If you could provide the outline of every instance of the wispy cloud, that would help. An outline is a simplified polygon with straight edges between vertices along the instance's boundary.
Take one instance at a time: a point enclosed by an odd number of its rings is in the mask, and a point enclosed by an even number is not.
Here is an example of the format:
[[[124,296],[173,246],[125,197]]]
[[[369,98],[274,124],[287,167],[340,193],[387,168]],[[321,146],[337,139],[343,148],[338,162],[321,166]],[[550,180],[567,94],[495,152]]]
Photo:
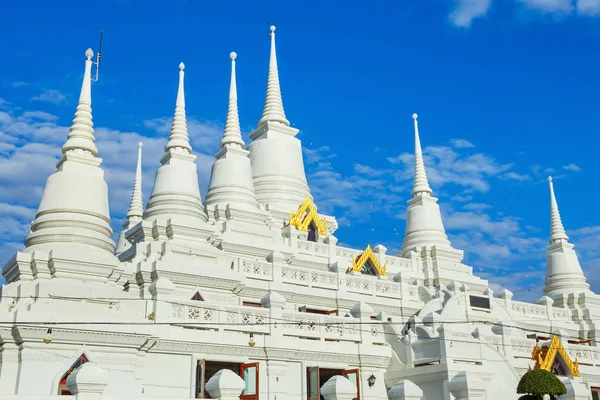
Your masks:
[[[545,13],[552,13],[567,14],[573,11],[574,7],[572,0],[517,0],[518,2],[523,4],[528,7]]]
[[[475,145],[468,141],[464,139],[451,139],[450,142],[452,145],[453,146],[457,148],[475,148]]]
[[[563,165],[563,169],[571,171],[575,171],[576,172],[581,171],[581,168],[575,164],[572,163],[564,166]]]
[[[19,81],[14,81],[11,86],[14,88],[25,87],[23,86],[28,86],[28,84],[27,82]]]
[[[67,96],[58,90],[51,89],[45,91],[39,95],[31,98],[32,101],[40,101],[47,102],[55,104],[59,104],[65,101]]]
[[[552,16],[554,21],[560,21],[564,17],[577,14],[578,15],[592,17],[600,16],[600,0],[511,0],[503,3],[509,5],[518,6],[545,15]],[[494,4],[492,0],[455,0],[453,10],[449,13],[449,18],[455,26],[463,28],[469,27],[474,20],[485,16]]]
[[[577,9],[579,14],[591,16],[596,16],[600,15],[600,0],[577,0]]]
[[[451,13],[449,17],[453,24],[459,27],[469,27],[474,19],[485,16],[491,6],[491,0],[455,0],[456,7]]]

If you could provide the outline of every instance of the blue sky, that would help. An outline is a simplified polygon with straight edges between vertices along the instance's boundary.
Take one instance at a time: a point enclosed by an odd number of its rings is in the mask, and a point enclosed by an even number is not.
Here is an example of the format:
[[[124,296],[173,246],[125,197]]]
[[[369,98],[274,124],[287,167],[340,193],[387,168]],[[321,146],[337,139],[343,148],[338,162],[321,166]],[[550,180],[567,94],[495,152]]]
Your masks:
[[[243,130],[248,134],[260,119],[266,84],[269,45],[268,25],[276,25],[281,86],[288,119],[301,130],[308,180],[320,210],[336,216],[341,224],[336,235],[343,244],[361,248],[382,243],[395,253],[403,239],[405,206],[410,195],[413,148],[412,113],[418,113],[428,175],[454,247],[462,248],[476,273],[514,291],[517,298],[535,299],[542,295],[549,216],[548,174],[553,175],[563,221],[595,291],[600,293],[600,217],[598,205],[599,96],[600,0],[474,0],[253,2],[177,1],[105,0],[86,10],[76,1],[25,1],[4,3],[0,26],[0,173],[1,257],[4,261],[20,248],[34,216],[47,176],[52,173],[74,112],[81,83],[86,48],[97,50],[99,29],[105,30],[101,80],[93,86],[93,109],[97,140],[109,184],[113,229],[119,230],[129,203],[138,140],[144,141],[144,191],[147,199],[166,140],[175,100],[179,61],[186,63],[186,99],[190,128],[203,194],[225,120],[229,80],[229,53],[236,50],[240,115]]]

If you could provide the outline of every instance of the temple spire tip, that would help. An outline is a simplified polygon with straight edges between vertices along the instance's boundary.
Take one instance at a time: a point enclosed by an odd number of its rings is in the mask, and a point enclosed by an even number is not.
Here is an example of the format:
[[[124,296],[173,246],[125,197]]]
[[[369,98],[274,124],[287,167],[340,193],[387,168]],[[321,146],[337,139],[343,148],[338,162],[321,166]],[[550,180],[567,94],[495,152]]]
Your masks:
[[[418,127],[418,122],[417,120],[418,116],[415,112],[412,116],[414,123],[415,147],[415,169],[414,182],[412,194],[415,197],[420,194],[431,195],[432,191],[429,185],[428,180],[426,174],[422,152]]]

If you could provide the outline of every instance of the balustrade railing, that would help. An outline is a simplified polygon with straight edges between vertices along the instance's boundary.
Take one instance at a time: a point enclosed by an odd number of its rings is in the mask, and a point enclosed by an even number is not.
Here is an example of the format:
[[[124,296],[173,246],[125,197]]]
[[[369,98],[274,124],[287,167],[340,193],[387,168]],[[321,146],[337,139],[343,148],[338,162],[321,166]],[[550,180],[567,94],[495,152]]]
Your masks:
[[[297,312],[292,313],[284,313],[282,327],[284,335],[312,338],[322,338],[328,340],[360,342],[360,326],[357,319],[346,317],[331,316]]]
[[[171,317],[171,321],[175,323],[179,322],[184,325],[187,324],[193,325],[193,327],[210,330],[249,331],[261,333],[269,333],[269,310],[260,308],[250,307],[239,307],[229,306],[225,308],[208,307],[179,304],[172,304]]]
[[[314,271],[292,267],[283,267],[281,271],[282,282],[314,287],[319,287],[323,288],[336,289],[338,288],[337,281],[337,274],[332,272],[322,271]]]

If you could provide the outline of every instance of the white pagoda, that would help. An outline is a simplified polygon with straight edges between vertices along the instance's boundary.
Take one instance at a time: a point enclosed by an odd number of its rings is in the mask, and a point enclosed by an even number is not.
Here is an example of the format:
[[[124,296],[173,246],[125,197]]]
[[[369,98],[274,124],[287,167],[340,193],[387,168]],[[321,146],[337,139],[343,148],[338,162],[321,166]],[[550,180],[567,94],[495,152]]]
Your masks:
[[[179,84],[173,122],[148,203],[144,208],[141,181],[141,142],[131,204],[117,244],[112,240],[107,186],[95,142],[91,104],[91,49],[86,52],[85,70],[79,103],[55,173],[48,178],[40,205],[22,250],[6,263],[2,271],[8,283],[0,291],[0,400],[60,400],[61,396],[86,399],[171,399],[208,398],[262,400],[404,399],[447,400],[472,399],[515,400],[518,379],[530,369],[544,369],[557,375],[568,389],[562,399],[600,399],[600,296],[591,292],[562,224],[551,180],[551,230],[544,295],[534,303],[515,302],[507,289],[495,294],[463,261],[463,251],[454,248],[446,235],[440,209],[430,187],[423,160],[417,118],[414,113],[415,157],[414,185],[408,204],[405,239],[400,254],[389,255],[385,246],[365,243],[360,249],[338,246],[336,217],[321,214],[307,184],[300,141],[285,115],[280,88],[275,43],[275,27],[271,27],[270,61],[264,111],[246,146],[242,138],[238,113],[235,67],[237,54],[231,52],[232,68],[226,126],[212,169],[209,187],[203,201],[186,121],[183,62],[179,67]]]

